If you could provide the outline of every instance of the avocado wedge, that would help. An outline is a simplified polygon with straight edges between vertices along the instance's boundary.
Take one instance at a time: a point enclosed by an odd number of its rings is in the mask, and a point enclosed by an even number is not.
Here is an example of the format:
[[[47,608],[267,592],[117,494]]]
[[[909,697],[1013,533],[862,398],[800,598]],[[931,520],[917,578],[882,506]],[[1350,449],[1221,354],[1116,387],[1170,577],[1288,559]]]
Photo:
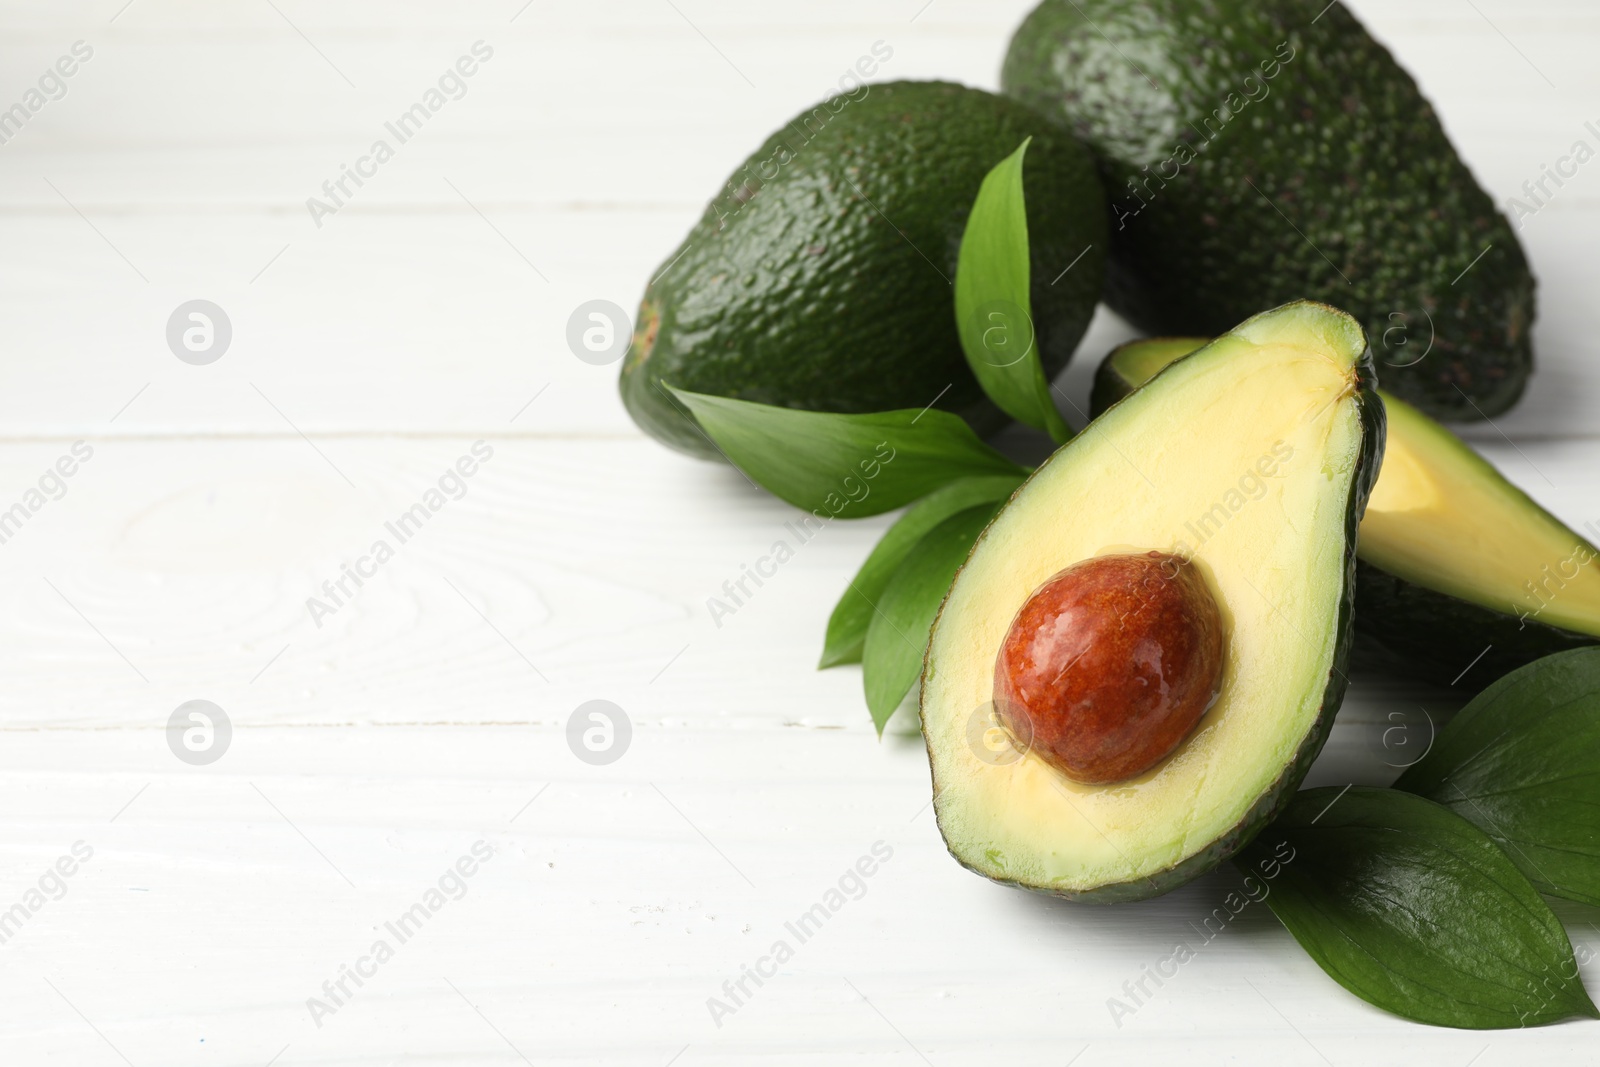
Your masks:
[[[663,387],[811,411],[862,413],[933,406],[963,415],[981,435],[1007,421],[982,391],[964,356],[955,318],[952,286],[968,214],[987,174],[1031,136],[1024,169],[1031,275],[1030,298],[1040,356],[1047,380],[1065,366],[1094,313],[1103,285],[1108,223],[1103,192],[1089,152],[1052,122],[1012,99],[951,83],[906,81],[865,85],[794,116],[733,173],[680,246],[665,259],[646,288],[620,378],[621,397],[637,425],[664,444],[700,458],[718,458],[715,446]]]
[[[1329,301],[1353,313],[1370,333],[1386,390],[1436,417],[1465,421],[1496,416],[1517,401],[1531,372],[1535,282],[1515,231],[1459,156],[1417,84],[1344,4],[1310,0],[1044,0],[1018,28],[1003,64],[1003,91],[1057,119],[1089,146],[1101,168],[1114,215],[1107,303],[1146,332],[1216,334],[1251,314],[1297,297]]]
[[[1380,391],[1389,414],[1385,460],[1361,526],[1358,547],[1356,640],[1353,665],[1476,691],[1527,662],[1567,649],[1600,643],[1600,565],[1595,547],[1532,500],[1448,429],[1400,399]],[[1095,376],[1091,407],[1097,415],[1156,375],[1169,364],[1205,343],[1196,338],[1157,338],[1126,343],[1105,358]]]
[[[1075,899],[1106,902],[1157,896],[1206,871],[1242,847],[1288,798],[1317,754],[1345,689],[1355,581],[1355,533],[1381,457],[1384,418],[1362,329],[1352,317],[1323,305],[1301,301],[1255,317],[1172,367],[1061,448],[1026,481],[974,544],[936,619],[926,655],[920,705],[940,830],[955,859],[994,880]],[[1028,605],[1066,569],[1109,556],[1153,552],[1179,557],[1202,578],[1219,612],[1223,630],[1220,689],[1198,724],[1159,764],[1127,780],[1093,784],[1071,778],[1003,723],[995,705],[998,659]],[[1220,507],[1228,518],[1208,536],[1196,537],[1194,524]]]

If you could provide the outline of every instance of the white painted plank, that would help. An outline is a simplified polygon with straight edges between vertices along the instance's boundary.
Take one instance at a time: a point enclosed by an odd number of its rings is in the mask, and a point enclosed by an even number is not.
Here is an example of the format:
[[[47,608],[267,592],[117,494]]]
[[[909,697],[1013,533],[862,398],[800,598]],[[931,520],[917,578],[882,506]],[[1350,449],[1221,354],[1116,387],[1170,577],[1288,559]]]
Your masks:
[[[307,431],[492,430],[504,394],[526,396],[546,380],[571,386],[550,430],[631,432],[607,373],[578,363],[565,348],[565,323],[580,302],[604,297],[627,309],[726,174],[770,129],[837,81],[837,73],[877,39],[896,42],[880,77],[945,75],[990,87],[1019,4],[992,13],[939,0],[915,22],[888,1],[760,16],[710,4],[692,13],[763,77],[754,91],[664,4],[622,5],[586,18],[530,8],[468,88],[337,215],[315,226],[303,204],[471,42],[466,31],[490,23],[491,4],[450,19],[414,7],[388,21],[350,6],[307,26],[369,53],[363,63],[391,80],[351,90],[269,10],[135,5],[59,100],[3,149],[16,165],[1,170],[0,311],[17,355],[0,369],[0,418],[16,433],[82,432],[119,409],[145,381],[155,384],[118,422],[129,432],[259,432],[284,426],[248,383],[284,394],[283,411]],[[1598,97],[1584,29],[1597,18],[1555,3],[1518,14],[1510,44],[1468,6],[1446,15],[1435,4],[1363,9],[1433,95],[1468,158],[1498,197],[1509,197],[1584,131],[1584,102]],[[1538,374],[1525,404],[1497,423],[1512,435],[1593,432],[1596,309],[1585,288],[1600,227],[1600,187],[1583,171],[1523,231],[1542,285]],[[178,365],[161,340],[168,314],[196,295],[218,302],[235,322],[236,348],[209,369]],[[32,21],[10,69],[33,70],[97,8],[83,7],[81,20]],[[1099,342],[1085,344],[1079,363],[1098,360]],[[1496,26],[1512,13],[1485,5]]]
[[[72,213],[10,218],[3,227],[33,253],[27,260],[0,258],[0,310],[10,330],[13,356],[0,364],[0,420],[13,435],[94,433],[118,412],[117,429],[133,433],[283,433],[291,423],[308,433],[493,432],[546,383],[562,398],[540,423],[541,432],[634,434],[615,391],[616,369],[581,363],[566,345],[567,322],[581,303],[603,298],[631,311],[660,254],[680,240],[689,220],[669,210],[495,211],[492,226],[467,208],[454,212],[338,217],[320,234],[298,235],[285,219],[228,215],[185,229],[139,215],[97,220],[121,256]],[[1530,243],[1541,281],[1537,372],[1524,403],[1492,425],[1465,428],[1474,438],[1593,435],[1597,384],[1593,338],[1600,335],[1600,307],[1586,297],[1592,247],[1600,237],[1600,210],[1558,218],[1553,207],[1530,223]],[[198,297],[220,304],[232,322],[233,344],[218,362],[200,368],[179,362],[166,344],[166,322],[180,304]],[[1067,379],[1073,402],[1082,409],[1093,368],[1111,345],[1132,334],[1108,312],[1083,344]]]
[[[793,512],[721,468],[676,457],[636,434],[614,397],[614,371],[574,360],[561,339],[572,307],[597,296],[628,306],[731,166],[879,38],[896,48],[881,77],[948,77],[988,87],[1024,2],[833,0],[797,6],[640,0],[584,5],[465,3],[206,4],[191,0],[0,4],[0,101],[11,101],[75,39],[93,41],[96,56],[0,155],[0,310],[10,347],[0,366],[0,511],[81,436],[96,453],[0,551],[0,911],[80,838],[96,851],[66,890],[2,945],[0,1062],[224,1064],[523,1063],[972,1063],[1110,1064],[1164,1058],[1191,1063],[1589,1063],[1594,1023],[1485,1035],[1421,1029],[1380,1014],[1334,987],[1263,910],[1250,910],[1120,1029],[1105,1004],[1221,900],[1233,876],[1221,872],[1153,903],[1114,909],[1074,907],[987,884],[948,859],[927,811],[926,761],[903,717],[875,743],[853,669],[813,671],[826,612],[889,519],[829,526],[719,628],[704,602],[780,536]],[[1577,135],[1600,87],[1591,56],[1600,18],[1582,1],[1408,3],[1354,5],[1420,79],[1487,187],[1504,198]],[[1572,525],[1595,522],[1592,248],[1600,227],[1600,187],[1586,170],[1523,233],[1542,281],[1541,371],[1523,408],[1472,435],[1507,473]],[[316,229],[303,200],[480,36],[497,55],[350,207]],[[500,850],[455,900],[320,1029],[304,1003],[480,838]],[[720,1029],[705,1005],[878,839],[896,850],[866,890]],[[1311,783],[1388,780],[1375,739],[1394,713],[1451,708],[1439,693],[1358,677]],[[362,554],[479,437],[496,450],[466,488],[319,629],[305,600]],[[182,365],[164,347],[172,307],[202,295],[231,313],[236,347],[211,367]],[[566,748],[565,722],[578,703],[599,697],[622,705],[636,729],[630,751],[612,767],[586,766]],[[237,731],[221,762],[190,768],[168,751],[162,728],[176,704],[198,697],[223,706]],[[1080,404],[1094,360],[1127,330],[1104,315],[1066,381]],[[1596,948],[1592,910],[1562,906],[1577,940]]]
[[[828,612],[891,517],[832,524],[802,544],[787,525],[801,513],[752,488],[727,468],[685,460],[641,440],[547,441],[507,438],[484,442],[494,452],[452,499],[404,542],[389,528],[472,447],[469,439],[328,438],[316,449],[299,439],[111,440],[93,442],[94,456],[0,550],[0,721],[8,728],[156,726],[184,699],[209,698],[253,725],[451,722],[557,722],[582,700],[602,697],[648,707],[664,722],[739,730],[790,724],[867,730],[856,668],[814,671]],[[1599,528],[1591,443],[1554,442],[1485,450],[1566,521]],[[0,503],[9,508],[68,448],[66,441],[0,446]],[[782,538],[795,555],[730,615],[714,619],[707,603]],[[376,575],[335,602],[321,587],[358,563]],[[386,563],[361,562],[381,539],[395,552]],[[311,596],[334,610],[312,615]]]
[[[10,733],[0,761],[9,898],[79,839],[95,854],[9,943],[0,985],[13,1007],[0,1031],[8,1062],[116,1062],[74,1008],[135,1064],[262,1064],[288,1044],[280,1063],[520,1063],[495,1030],[535,1063],[664,1064],[687,1044],[682,1063],[918,1062],[910,1047],[932,1064],[1063,1063],[1089,1045],[1080,1063],[1111,1065],[1171,1054],[1199,1064],[1278,1062],[1465,1063],[1487,1046],[1484,1062],[1589,1063],[1592,1023],[1486,1035],[1418,1029],[1348,997],[1306,959],[1267,913],[1252,906],[1205,946],[1192,930],[1238,881],[1223,871],[1151,903],[1113,908],[1074,906],[991,885],[963,871],[946,855],[923,803],[927,767],[915,747],[872,744],[864,732],[792,731],[779,738],[735,731],[643,729],[625,758],[607,769],[580,765],[554,728],[406,728],[370,731],[306,728],[243,730],[225,760],[203,770],[178,765],[152,730]],[[479,839],[499,850],[427,924],[372,979],[317,1028],[306,1005]],[[894,853],[813,938],[802,944],[783,926],[814,905],[877,840]],[[1181,938],[1197,944],[1199,956],[1118,1028],[1105,1003]],[[795,958],[718,1028],[705,1003],[782,938],[794,942]],[[1574,936],[1594,945],[1583,911]]]

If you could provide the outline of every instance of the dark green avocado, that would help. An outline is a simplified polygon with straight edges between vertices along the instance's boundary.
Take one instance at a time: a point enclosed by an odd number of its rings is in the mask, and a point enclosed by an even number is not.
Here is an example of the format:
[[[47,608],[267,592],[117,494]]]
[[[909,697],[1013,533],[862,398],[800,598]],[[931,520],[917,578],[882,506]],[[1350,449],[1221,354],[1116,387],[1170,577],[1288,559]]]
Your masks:
[[[1316,0],[1046,0],[1027,17],[1011,43],[1001,78],[1006,92],[1060,120],[1095,152],[1112,202],[1112,249],[1106,301],[1147,333],[1215,335],[1250,314],[1298,297],[1325,301],[1354,313],[1371,337],[1385,389],[1438,418],[1473,420],[1501,414],[1518,399],[1531,372],[1535,283],[1515,232],[1461,161],[1416,83],[1343,5]]]
[[[1005,419],[985,398],[964,359],[954,317],[953,281],[966,218],[985,175],[1031,136],[1023,171],[1030,240],[1032,310],[1043,366],[1051,377],[1064,366],[1085,331],[1103,287],[1108,224],[1103,193],[1088,151],[1058,126],[1014,100],[943,82],[890,82],[831,98],[788,122],[734,172],[685,241],[664,261],[646,288],[621,376],[622,397],[633,419],[658,441],[708,459],[718,452],[662,386],[791,408],[850,413],[935,406],[966,416],[981,433],[997,428]]]
[[[1436,590],[1359,559],[1356,574],[1357,626],[1351,665],[1403,678],[1419,678],[1473,694],[1514,670],[1560,651],[1600,644],[1600,617],[1591,605],[1588,626],[1597,633],[1584,633],[1543,623],[1519,610],[1499,610]],[[1591,569],[1595,556],[1588,550]]]
[[[1420,678],[1473,693],[1518,667],[1562,650],[1600,643],[1600,552],[1515,486],[1449,430],[1404,402],[1381,391],[1388,415],[1387,454],[1361,526],[1356,573],[1356,626],[1352,665],[1408,678]],[[1130,342],[1112,351],[1097,370],[1091,402],[1096,417],[1205,341],[1194,338],[1157,338]]]

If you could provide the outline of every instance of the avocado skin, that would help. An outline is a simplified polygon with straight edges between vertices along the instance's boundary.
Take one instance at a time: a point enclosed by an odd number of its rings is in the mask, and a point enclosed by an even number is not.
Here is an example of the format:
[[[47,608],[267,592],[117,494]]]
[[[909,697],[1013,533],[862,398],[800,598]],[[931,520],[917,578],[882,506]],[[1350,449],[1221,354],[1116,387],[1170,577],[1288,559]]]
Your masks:
[[[936,406],[966,416],[981,434],[1007,421],[986,399],[965,361],[956,326],[952,285],[965,223],[984,176],[1031,135],[1024,171],[1030,242],[1032,311],[1044,370],[1051,378],[1066,364],[1086,328],[1103,287],[1108,228],[1103,191],[1089,153],[1060,127],[1013,100],[949,82],[894,82],[869,85],[804,112],[770,137],[732,176],[687,238],[660,267],[645,292],[619,385],[625,404],[638,426],[672,448],[707,459],[720,453],[660,385],[790,408],[851,413]],[[1061,273],[1088,246],[1081,262]]]
[[[1317,15],[1321,0],[1048,0],[1030,14],[1011,43],[1002,74],[1004,90],[1061,121],[1089,145],[1099,161],[1114,212],[1107,303],[1146,332],[1217,335],[1250,314],[1294,298],[1323,300],[1353,312],[1380,350],[1384,388],[1439,419],[1476,420],[1502,413],[1520,397],[1533,366],[1534,280],[1513,229],[1458,156],[1416,83],[1340,3]],[[1230,94],[1244,105],[1224,124],[1214,117]],[[1279,62],[1278,77],[1264,80],[1261,63]],[[1180,164],[1179,145],[1196,156]]]
[[[1097,369],[1093,379],[1090,397],[1090,419],[1097,418],[1114,404],[1133,392],[1136,386],[1119,373],[1114,365],[1115,358],[1122,345],[1110,353],[1101,363]]]
[[[1541,657],[1574,648],[1600,644],[1600,639],[1485,607],[1412,582],[1358,559],[1356,579],[1357,626],[1350,664],[1353,669],[1451,686],[1472,695],[1504,675]],[[1095,417],[1139,387],[1116,367],[1116,357],[1128,344],[1113,350],[1096,369],[1091,395],[1091,417]],[[1197,348],[1206,342],[1194,339]]]
[[[1091,403],[1090,418],[1096,418],[1115,403],[1134,392],[1143,382],[1135,382],[1118,364],[1118,358],[1126,349],[1151,345],[1169,345],[1187,347],[1185,353],[1197,350],[1209,343],[1208,339],[1191,337],[1154,337],[1130,341],[1116,347],[1105,357],[1097,368],[1092,383],[1090,399]]]
[[[1357,570],[1358,630],[1352,661],[1354,668],[1452,686],[1468,694],[1476,693],[1506,674],[1537,659],[1565,650],[1599,644],[1595,638],[1488,608],[1410,582],[1362,561]]]
[[[1376,390],[1376,375],[1370,347],[1356,364],[1358,386],[1356,400],[1363,428],[1362,445],[1346,508],[1345,551],[1346,578],[1335,624],[1335,649],[1317,719],[1277,781],[1257,801],[1239,822],[1203,849],[1178,864],[1140,880],[1108,884],[1089,891],[1052,890],[1010,879],[998,878],[966,863],[947,843],[947,851],[965,868],[994,882],[1084,903],[1109,904],[1149,899],[1168,893],[1220,865],[1245,846],[1293,800],[1296,790],[1326,742],[1348,684],[1347,670],[1354,645],[1354,606],[1357,593],[1357,561],[1355,555],[1359,525],[1381,467],[1387,427],[1387,415]],[[941,788],[930,752],[935,797]]]
[[[1203,338],[1153,337],[1130,341],[1116,347],[1105,357],[1097,368],[1092,384],[1090,418],[1097,418],[1114,404],[1132,393],[1144,383],[1133,381],[1117,364],[1119,355],[1129,348],[1159,342],[1186,340],[1192,341],[1196,351],[1210,342]]]

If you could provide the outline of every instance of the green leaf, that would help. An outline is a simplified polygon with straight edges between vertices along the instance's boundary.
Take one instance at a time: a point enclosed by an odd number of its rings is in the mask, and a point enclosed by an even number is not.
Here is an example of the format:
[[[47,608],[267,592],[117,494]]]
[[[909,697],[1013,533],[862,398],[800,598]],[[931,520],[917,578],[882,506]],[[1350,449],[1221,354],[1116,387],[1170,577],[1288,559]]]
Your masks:
[[[985,475],[1024,476],[1027,471],[982,442],[960,417],[934,408],[865,414],[841,414],[796,410],[672,389],[723,453],[754,481],[790,503],[824,517],[861,517],[893,510],[961,477]]]
[[[1352,787],[1305,790],[1296,795],[1283,815],[1240,854],[1238,863],[1254,878],[1271,909],[1324,971],[1347,990],[1383,1009],[1419,1022],[1470,1029],[1508,1028],[1547,1023],[1574,1016],[1600,1017],[1581,984],[1573,950],[1563,927],[1538,892],[1484,832],[1440,804],[1398,790]]]
[[[893,575],[878,602],[863,643],[863,681],[868,707],[879,734],[920,675],[931,628],[940,606],[973,543],[1000,506],[994,502],[966,509],[940,523],[918,540]]]
[[[1073,436],[1057,410],[1040,359],[1031,311],[1030,292],[1031,268],[1023,177],[1024,161],[1031,137],[986,175],[968,219],[960,249],[955,284],[955,302],[958,330],[967,359],[985,393],[1010,416],[1034,428],[1047,431],[1058,444]]]
[[[1506,675],[1475,697],[1441,733],[1423,758],[1403,773],[1395,786],[1445,804],[1493,838],[1536,887],[1550,894],[1600,906],[1600,648],[1582,648],[1546,657]]]
[[[883,535],[840,599],[830,617],[819,670],[861,661],[865,636],[875,612],[874,607],[905,558],[926,533],[956,513],[983,503],[1003,501],[1022,483],[1020,474],[964,478],[934,491],[906,511]]]

